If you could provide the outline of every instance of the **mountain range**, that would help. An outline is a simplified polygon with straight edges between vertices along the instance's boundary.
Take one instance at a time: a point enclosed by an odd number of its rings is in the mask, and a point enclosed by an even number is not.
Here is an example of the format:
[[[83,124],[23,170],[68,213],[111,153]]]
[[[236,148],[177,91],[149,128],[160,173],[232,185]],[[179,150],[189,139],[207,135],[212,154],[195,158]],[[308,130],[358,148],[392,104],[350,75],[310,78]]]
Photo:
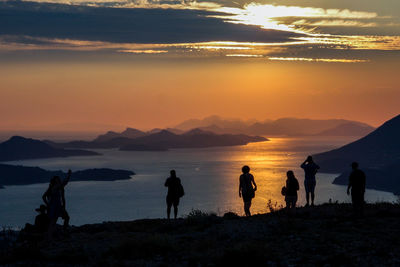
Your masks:
[[[275,136],[279,135],[294,136],[314,135],[329,136],[363,136],[373,131],[373,127],[367,124],[355,121],[339,119],[315,120],[311,119],[285,118],[274,120],[267,120],[260,122],[253,120],[226,119],[216,116],[210,116],[201,120],[197,119],[193,119],[185,121],[175,126],[174,129],[188,130],[194,128],[198,128],[220,134],[224,134],[228,133],[233,134],[261,135],[268,136]]]
[[[400,165],[400,114],[385,123],[374,131],[366,136],[356,141],[334,150],[314,155],[314,159],[321,166],[321,172],[343,173],[335,179],[334,183],[339,184],[347,184],[348,180],[348,175],[350,171],[350,164],[354,161],[358,162],[367,175],[367,187],[377,189],[388,191],[400,194],[400,173],[398,169]]]
[[[92,141],[75,141],[64,143],[57,143],[49,141],[46,141],[47,144],[57,148],[118,148],[122,150],[153,151],[164,151],[173,148],[196,148],[222,146],[226,146],[245,145],[251,142],[257,142],[266,141],[269,139],[258,136],[249,136],[241,134],[217,134],[199,129],[194,129],[182,134],[177,134],[171,131],[167,130],[144,132],[131,128],[127,128],[126,130],[120,133],[114,132],[109,132],[96,138]]]
[[[245,145],[251,142],[258,142],[267,141],[268,139],[258,136],[251,136],[240,134],[217,134],[199,129],[193,129],[191,131],[178,135],[166,130],[146,136],[134,139],[131,143],[121,147],[120,150],[167,150],[173,148],[199,148],[221,146],[228,146]]]

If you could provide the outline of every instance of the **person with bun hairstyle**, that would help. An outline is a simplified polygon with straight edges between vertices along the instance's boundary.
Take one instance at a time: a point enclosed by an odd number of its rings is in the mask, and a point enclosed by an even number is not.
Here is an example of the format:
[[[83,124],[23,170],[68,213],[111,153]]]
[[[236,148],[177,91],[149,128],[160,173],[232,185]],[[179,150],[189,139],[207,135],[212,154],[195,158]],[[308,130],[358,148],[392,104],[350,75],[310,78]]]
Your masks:
[[[254,175],[250,174],[250,170],[249,166],[243,166],[242,169],[242,174],[240,175],[239,182],[239,198],[243,198],[245,215],[248,217],[252,215],[251,214],[250,209],[252,200],[255,196],[255,191],[257,190],[257,186],[254,180]]]

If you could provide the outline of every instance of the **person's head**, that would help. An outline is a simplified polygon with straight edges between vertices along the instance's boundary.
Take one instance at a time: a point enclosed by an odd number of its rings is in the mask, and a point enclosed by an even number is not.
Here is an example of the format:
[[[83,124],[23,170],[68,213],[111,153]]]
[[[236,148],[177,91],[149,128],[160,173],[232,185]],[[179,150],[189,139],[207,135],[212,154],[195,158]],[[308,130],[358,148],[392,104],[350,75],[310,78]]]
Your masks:
[[[50,187],[54,186],[56,183],[56,176],[55,176],[51,178],[50,181]]]
[[[39,208],[35,209],[36,211],[42,214],[46,213],[47,208],[46,207],[46,206],[42,204]]]
[[[246,165],[242,167],[242,172],[245,174],[250,172],[250,167]]]
[[[59,176],[55,176],[54,178],[55,182],[55,184],[61,184],[61,178]]]
[[[171,170],[170,173],[171,178],[172,177],[176,177],[176,171],[175,170]]]
[[[295,178],[294,172],[292,170],[288,170],[290,171],[287,171],[287,177],[288,179],[292,179]]]
[[[313,161],[313,160],[312,156],[308,156],[306,161],[310,163],[314,162]]]
[[[357,162],[353,162],[351,165],[352,169],[354,170],[358,169],[359,164]]]

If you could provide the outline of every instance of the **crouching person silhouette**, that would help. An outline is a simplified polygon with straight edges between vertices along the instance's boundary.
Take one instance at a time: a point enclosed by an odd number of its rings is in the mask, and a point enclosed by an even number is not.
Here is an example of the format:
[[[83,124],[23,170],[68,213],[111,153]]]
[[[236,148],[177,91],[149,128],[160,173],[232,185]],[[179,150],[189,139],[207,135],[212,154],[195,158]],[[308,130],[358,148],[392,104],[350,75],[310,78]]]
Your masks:
[[[171,208],[173,205],[174,209],[174,217],[176,220],[178,212],[178,207],[180,200],[180,198],[184,196],[184,190],[180,180],[181,179],[176,176],[176,171],[171,169],[170,173],[170,177],[166,179],[165,186],[166,187],[168,187],[168,191],[166,199],[167,207],[167,218],[170,219]]]

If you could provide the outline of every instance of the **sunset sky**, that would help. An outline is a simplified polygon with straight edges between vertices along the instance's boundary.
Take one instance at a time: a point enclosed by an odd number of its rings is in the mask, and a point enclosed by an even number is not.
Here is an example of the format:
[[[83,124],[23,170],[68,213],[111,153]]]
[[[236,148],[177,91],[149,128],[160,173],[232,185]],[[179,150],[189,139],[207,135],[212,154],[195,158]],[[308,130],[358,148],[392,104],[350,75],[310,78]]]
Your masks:
[[[186,119],[203,117],[215,114],[224,117],[265,120],[284,117],[321,118],[341,118],[359,120],[376,126],[400,113],[400,0],[260,0],[256,2],[243,0],[176,1],[116,0],[84,1],[80,0],[58,1],[0,1],[0,130],[116,130],[128,126],[144,129],[172,126]]]

